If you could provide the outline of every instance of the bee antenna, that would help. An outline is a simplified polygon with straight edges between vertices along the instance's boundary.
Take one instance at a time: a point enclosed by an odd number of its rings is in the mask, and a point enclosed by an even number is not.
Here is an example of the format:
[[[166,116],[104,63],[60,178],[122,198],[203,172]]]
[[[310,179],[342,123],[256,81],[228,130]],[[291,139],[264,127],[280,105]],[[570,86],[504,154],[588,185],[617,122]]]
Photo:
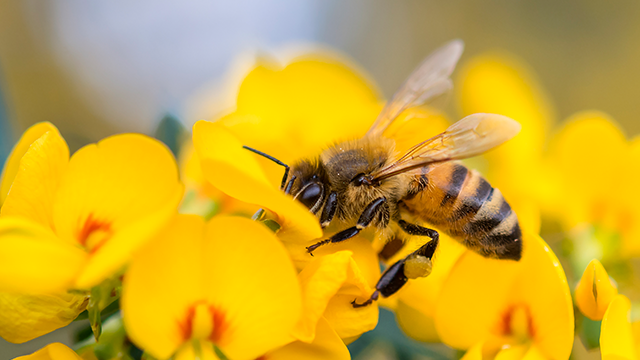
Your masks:
[[[243,144],[243,148],[266,158],[274,162],[279,165],[285,167],[285,172],[281,182],[280,190],[284,189],[289,172],[290,168],[288,165],[272,156],[269,155],[265,153],[244,145]]]

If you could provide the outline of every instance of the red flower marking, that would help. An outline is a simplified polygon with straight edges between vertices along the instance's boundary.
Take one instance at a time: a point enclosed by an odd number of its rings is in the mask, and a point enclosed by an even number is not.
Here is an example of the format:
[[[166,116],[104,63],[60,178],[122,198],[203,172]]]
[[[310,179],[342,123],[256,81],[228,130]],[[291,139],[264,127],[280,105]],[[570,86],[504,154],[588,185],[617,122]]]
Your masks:
[[[229,324],[226,320],[225,314],[222,310],[214,308],[215,307],[211,306],[209,308],[212,314],[213,318],[213,330],[210,339],[213,343],[219,344],[221,338],[224,333],[228,328]]]
[[[224,333],[227,329],[229,324],[227,323],[225,313],[222,311],[211,306],[208,307],[210,316],[212,317],[213,329],[211,333],[208,337],[213,343],[218,344]],[[195,303],[187,309],[184,321],[179,321],[178,326],[182,335],[183,342],[191,339],[193,331],[194,320],[197,306],[204,303],[203,300]]]
[[[84,224],[78,235],[78,239],[80,244],[89,250],[90,253],[94,253],[107,241],[111,234],[111,223],[106,221],[101,221],[93,218],[93,214],[89,214],[89,215],[86,219]],[[92,244],[86,244],[91,235],[98,231],[102,231],[100,232],[107,233],[103,237],[98,243]]]
[[[191,337],[193,324],[193,320],[195,316],[195,310],[196,304],[187,309],[187,313],[183,322],[178,321],[178,326],[182,335],[183,341],[188,341]]]
[[[514,305],[509,307],[507,311],[503,314],[501,323],[501,327],[500,331],[501,335],[509,336],[514,334],[513,330],[511,327],[513,314],[518,307],[519,307],[525,310],[527,317],[527,330],[529,338],[534,338],[535,334],[535,330],[530,310],[527,306],[523,305]]]

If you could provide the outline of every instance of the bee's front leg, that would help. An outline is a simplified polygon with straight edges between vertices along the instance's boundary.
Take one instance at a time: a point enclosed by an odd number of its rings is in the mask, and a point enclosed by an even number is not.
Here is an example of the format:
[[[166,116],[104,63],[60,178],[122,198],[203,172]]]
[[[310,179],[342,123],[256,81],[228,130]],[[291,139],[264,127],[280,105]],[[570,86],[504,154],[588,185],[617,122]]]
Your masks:
[[[403,220],[399,220],[398,224],[405,232],[411,235],[428,236],[431,240],[409,255],[390,266],[384,271],[375,287],[376,289],[369,299],[359,305],[355,300],[351,303],[354,308],[366,306],[378,299],[379,295],[387,297],[395,293],[410,279],[428,276],[431,272],[432,266],[432,259],[439,243],[439,235],[436,230],[430,229],[414,224],[410,224]]]
[[[384,197],[380,197],[370,203],[362,213],[356,225],[339,232],[327,239],[321,241],[306,248],[309,254],[310,254],[319,247],[326,244],[340,242],[353,237],[368,226],[380,214],[387,209],[386,198]]]

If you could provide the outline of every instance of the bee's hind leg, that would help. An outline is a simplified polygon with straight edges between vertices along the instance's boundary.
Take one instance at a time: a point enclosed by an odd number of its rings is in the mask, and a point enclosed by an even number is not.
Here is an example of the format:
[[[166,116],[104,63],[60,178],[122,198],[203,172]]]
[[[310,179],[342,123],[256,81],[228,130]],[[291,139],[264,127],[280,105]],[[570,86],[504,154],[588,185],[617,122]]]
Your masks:
[[[386,269],[376,285],[376,289],[369,299],[359,305],[355,300],[351,304],[355,308],[369,305],[381,295],[387,297],[395,293],[411,279],[428,276],[432,268],[432,259],[439,243],[439,235],[436,230],[430,229],[414,224],[410,224],[403,220],[399,220],[398,224],[405,232],[411,235],[428,236],[431,240],[404,258],[398,261]]]

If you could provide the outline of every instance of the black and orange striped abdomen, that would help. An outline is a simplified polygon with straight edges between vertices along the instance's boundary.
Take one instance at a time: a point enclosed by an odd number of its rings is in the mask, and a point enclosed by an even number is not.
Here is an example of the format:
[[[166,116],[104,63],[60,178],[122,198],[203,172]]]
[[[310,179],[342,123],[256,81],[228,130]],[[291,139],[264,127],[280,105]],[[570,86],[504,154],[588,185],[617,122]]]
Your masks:
[[[433,225],[439,230],[447,233],[469,248],[484,256],[493,258],[519,260],[522,252],[522,236],[517,217],[498,189],[493,188],[476,170],[469,170],[463,165],[452,162],[422,167],[412,181],[409,193],[401,202],[403,208],[416,217]]]

